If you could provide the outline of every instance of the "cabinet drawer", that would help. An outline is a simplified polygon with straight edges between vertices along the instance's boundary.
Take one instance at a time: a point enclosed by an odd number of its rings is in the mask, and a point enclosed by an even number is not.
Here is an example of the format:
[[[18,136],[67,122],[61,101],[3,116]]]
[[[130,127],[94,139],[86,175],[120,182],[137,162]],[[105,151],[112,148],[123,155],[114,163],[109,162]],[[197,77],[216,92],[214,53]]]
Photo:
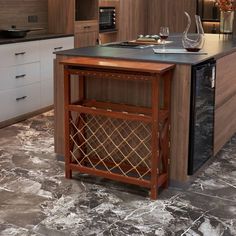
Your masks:
[[[1,45],[0,48],[0,54],[2,59],[0,63],[0,67],[4,67],[14,65],[16,65],[28,63],[39,61],[40,57],[39,56],[39,41],[34,41],[32,42],[17,43],[11,44]]]
[[[40,41],[40,57],[41,61],[45,60],[49,56],[51,60],[51,58],[55,58],[55,55],[52,53],[54,52],[62,50],[65,50],[74,48],[74,37],[64,37],[62,38],[57,38],[45,40]]]
[[[0,92],[0,122],[19,116],[36,110],[41,108],[40,107],[40,83],[41,82],[26,86],[11,90],[8,90]]]
[[[45,40],[40,41],[40,50],[41,70],[41,80],[53,80],[53,60],[56,56],[53,52],[61,50],[65,50],[74,48],[74,37],[65,37],[61,38],[60,38]]]
[[[12,89],[34,83],[40,81],[40,65],[39,61],[34,63],[21,65],[8,67],[2,68],[0,68],[0,76],[1,74],[0,83],[0,91],[3,90],[7,90]]]
[[[75,33],[78,32],[85,32],[98,31],[98,22],[96,21],[79,21],[75,23]]]

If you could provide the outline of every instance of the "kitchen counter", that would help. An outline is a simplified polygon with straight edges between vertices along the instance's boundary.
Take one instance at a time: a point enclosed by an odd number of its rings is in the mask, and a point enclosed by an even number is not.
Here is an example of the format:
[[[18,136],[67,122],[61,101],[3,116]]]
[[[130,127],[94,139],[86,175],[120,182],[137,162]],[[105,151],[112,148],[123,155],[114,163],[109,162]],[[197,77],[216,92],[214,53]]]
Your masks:
[[[122,59],[137,60],[163,62],[181,64],[187,64],[194,65],[202,62],[208,59],[213,58],[217,59],[236,51],[236,40],[232,40],[230,36],[221,35],[215,34],[206,34],[204,47],[201,51],[208,53],[203,55],[183,54],[154,54],[153,48],[158,48],[162,47],[162,45],[141,49],[118,48],[102,46],[80,48],[69,50],[61,51],[56,53],[57,55],[68,56],[74,56],[97,57],[111,58]],[[166,45],[166,48],[182,48],[181,40],[183,35],[174,35],[170,36],[168,40],[173,42]]]
[[[24,42],[39,40],[43,40],[55,38],[68,37],[73,36],[73,34],[31,34],[33,35],[29,34],[25,37],[21,38],[6,38],[0,37],[0,45],[7,44],[17,43]]]
[[[236,75],[236,68],[235,64],[236,58],[236,41],[223,35],[213,35],[207,34],[205,44],[203,50],[208,55],[166,54],[154,54],[153,48],[137,49],[128,49],[99,46],[75,49],[56,52],[55,71],[54,75],[55,121],[55,151],[57,154],[64,155],[64,137],[63,98],[64,90],[63,86],[64,76],[63,65],[59,63],[64,59],[76,57],[97,57],[114,59],[123,59],[130,60],[173,63],[176,64],[172,81],[171,104],[171,137],[170,178],[172,183],[183,183],[193,178],[187,174],[188,167],[189,145],[191,138],[189,135],[191,98],[192,67],[197,64],[212,58],[216,60],[215,110],[214,127],[214,155],[216,155],[223,146],[236,132]],[[100,80],[89,80],[89,85],[91,89],[87,93],[87,95],[98,100],[106,97],[107,100],[111,101],[144,106],[150,106],[150,91],[148,86],[138,83],[131,86],[128,83],[125,87],[109,80],[102,84]],[[173,43],[167,45],[167,48],[181,48],[181,34],[174,36],[170,36],[168,40],[173,40]],[[75,100],[78,93],[78,84],[72,84]],[[131,90],[135,88],[137,93]],[[104,91],[109,91],[105,95]]]

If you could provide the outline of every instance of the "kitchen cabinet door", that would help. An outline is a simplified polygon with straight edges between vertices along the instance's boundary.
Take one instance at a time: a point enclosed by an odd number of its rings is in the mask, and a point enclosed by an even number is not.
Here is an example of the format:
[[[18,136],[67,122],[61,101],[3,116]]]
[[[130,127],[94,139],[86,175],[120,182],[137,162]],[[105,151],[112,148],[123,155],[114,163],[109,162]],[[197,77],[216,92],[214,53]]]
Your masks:
[[[86,21],[79,21],[75,22],[75,47],[82,47],[93,46],[97,44],[98,38],[98,21],[96,20],[90,20]]]
[[[14,89],[1,91],[0,94],[0,123],[9,119],[15,118],[27,113],[33,112],[39,109],[40,109],[40,82],[21,87]]]
[[[51,33],[60,33],[73,34],[74,32],[75,9],[75,0],[48,0],[48,32]]]
[[[148,34],[158,34],[159,32],[160,26],[168,26],[169,28],[171,33],[178,33],[176,32],[182,33],[187,25],[187,19],[185,15],[184,16],[184,11],[188,12],[191,17],[193,17],[196,13],[196,0],[164,0],[166,1],[160,0],[149,0],[147,1],[148,5],[148,24],[147,22],[148,30]],[[193,20],[191,27],[191,32],[195,32],[195,23]]]
[[[1,54],[0,68],[9,66],[20,65],[28,63],[36,62],[40,60],[39,55],[39,45],[38,41],[31,41],[29,42],[24,42],[8,44],[0,45],[0,56]]]
[[[138,35],[147,33],[147,20],[148,14],[147,9],[147,5],[150,0],[120,0],[119,18],[118,27],[118,41],[120,41],[136,39]]]
[[[41,107],[43,108],[49,106],[53,104],[53,61],[55,57],[53,53],[60,50],[64,50],[74,48],[74,37],[64,37],[62,38],[57,38],[45,40],[40,41],[40,49],[41,71]]]
[[[0,74],[2,79],[0,79],[0,91],[9,90],[7,89],[12,89],[24,86],[35,83],[40,81],[40,62],[34,62],[32,63],[28,63],[26,64],[0,68]]]
[[[75,36],[75,47],[82,47],[93,46],[97,44],[98,36],[98,31],[93,31],[91,32],[76,33]]]

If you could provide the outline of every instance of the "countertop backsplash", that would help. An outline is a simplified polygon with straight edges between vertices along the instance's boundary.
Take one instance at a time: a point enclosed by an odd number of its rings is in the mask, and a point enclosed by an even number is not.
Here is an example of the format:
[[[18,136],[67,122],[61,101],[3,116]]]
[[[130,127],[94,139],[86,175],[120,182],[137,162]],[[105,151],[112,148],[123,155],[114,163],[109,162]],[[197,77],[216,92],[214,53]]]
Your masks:
[[[28,33],[31,34],[39,34],[46,33],[48,28],[48,1],[46,0],[29,0],[25,1],[19,0],[0,0],[0,29],[7,29],[12,28],[10,27],[15,24],[16,28],[25,28],[29,29],[34,28],[43,28],[46,30],[42,31],[33,31]]]

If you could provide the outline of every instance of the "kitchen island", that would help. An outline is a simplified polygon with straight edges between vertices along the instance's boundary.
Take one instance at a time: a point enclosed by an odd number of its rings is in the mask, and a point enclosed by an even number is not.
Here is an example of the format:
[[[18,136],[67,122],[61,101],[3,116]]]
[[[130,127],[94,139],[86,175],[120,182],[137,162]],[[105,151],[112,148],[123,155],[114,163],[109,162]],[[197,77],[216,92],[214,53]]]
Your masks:
[[[183,183],[189,180],[188,169],[189,145],[191,138],[189,134],[191,102],[191,89],[192,67],[213,58],[216,60],[216,78],[215,101],[214,136],[214,155],[218,154],[217,153],[236,131],[236,75],[236,69],[234,63],[236,59],[236,42],[231,39],[226,39],[217,35],[206,35],[206,41],[203,50],[206,54],[196,55],[158,54],[154,54],[152,48],[138,49],[131,49],[113,48],[101,46],[69,50],[58,52],[55,62],[54,84],[55,108],[55,152],[64,156],[64,146],[63,93],[63,82],[64,78],[63,67],[60,63],[63,59],[74,57],[88,57],[111,58],[142,61],[161,62],[172,63],[176,64],[172,84],[171,109],[171,138],[170,149],[171,153],[170,162],[170,178],[172,183]],[[139,92],[135,94],[128,81],[125,87],[116,81],[108,80],[102,84],[95,80],[89,82],[90,91],[87,91],[87,96],[95,98],[99,100],[107,99],[121,103],[131,103],[140,106],[149,106],[150,100],[149,87],[141,83],[134,84],[135,90]],[[174,42],[166,46],[170,48],[181,48],[181,37],[177,36],[169,37]],[[75,99],[78,95],[78,85],[75,80],[72,84],[72,92]],[[120,98],[121,91],[123,96]]]

